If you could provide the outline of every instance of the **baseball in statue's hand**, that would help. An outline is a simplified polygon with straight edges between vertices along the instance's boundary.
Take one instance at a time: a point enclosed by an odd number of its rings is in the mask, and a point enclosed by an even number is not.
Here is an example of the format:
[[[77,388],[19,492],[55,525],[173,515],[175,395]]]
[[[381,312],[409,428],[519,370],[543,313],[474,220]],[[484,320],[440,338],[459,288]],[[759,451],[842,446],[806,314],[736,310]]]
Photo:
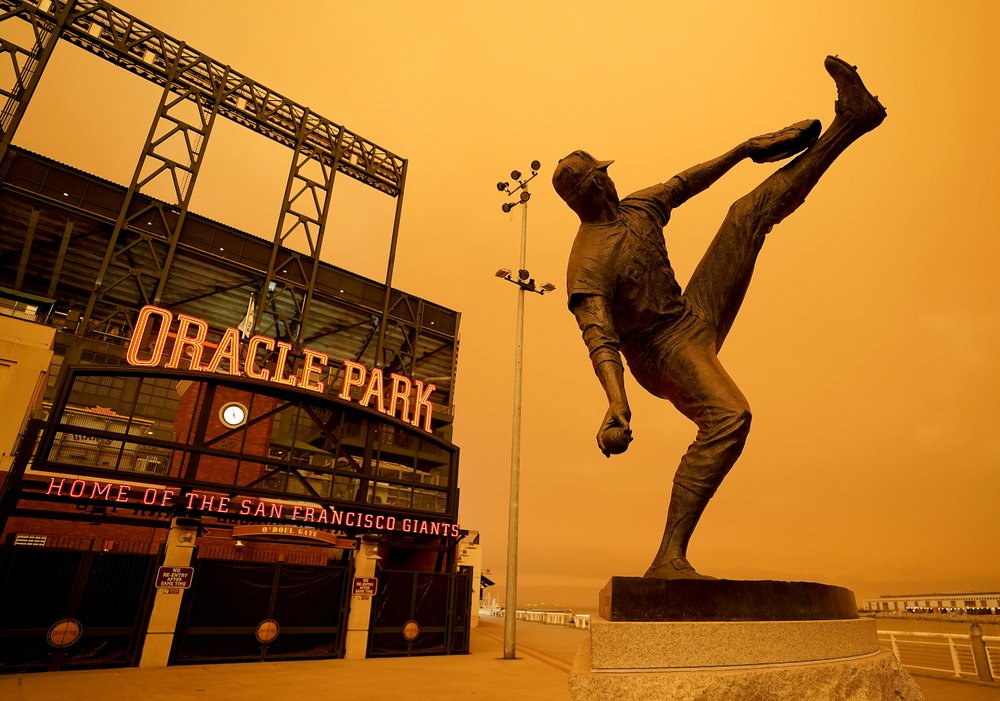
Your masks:
[[[602,430],[600,437],[599,444],[603,453],[608,457],[612,454],[620,454],[626,451],[630,443],[633,439],[631,429],[624,429],[618,426],[612,426]]]

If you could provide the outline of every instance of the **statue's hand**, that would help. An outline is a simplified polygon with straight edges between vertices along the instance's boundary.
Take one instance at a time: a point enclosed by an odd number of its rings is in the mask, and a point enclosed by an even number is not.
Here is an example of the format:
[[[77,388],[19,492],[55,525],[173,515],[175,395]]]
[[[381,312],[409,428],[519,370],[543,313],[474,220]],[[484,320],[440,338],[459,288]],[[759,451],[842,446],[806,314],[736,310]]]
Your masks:
[[[619,454],[627,450],[629,443],[633,440],[630,425],[631,412],[627,404],[611,404],[608,409],[597,435],[598,447],[607,458],[612,454]]]

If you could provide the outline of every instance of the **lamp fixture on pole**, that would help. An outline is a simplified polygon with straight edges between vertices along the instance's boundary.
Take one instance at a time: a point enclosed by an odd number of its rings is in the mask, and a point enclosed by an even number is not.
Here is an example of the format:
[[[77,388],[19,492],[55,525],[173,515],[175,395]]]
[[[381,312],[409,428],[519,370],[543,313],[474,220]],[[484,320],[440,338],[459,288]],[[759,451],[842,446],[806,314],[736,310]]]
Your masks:
[[[502,211],[508,213],[515,207],[522,205],[520,258],[519,266],[516,272],[503,268],[496,271],[496,276],[518,286],[514,376],[514,397],[510,481],[504,633],[504,659],[515,659],[515,637],[517,602],[517,557],[519,494],[521,405],[522,387],[522,365],[524,310],[524,297],[526,292],[534,292],[543,295],[556,289],[553,284],[547,282],[538,287],[526,267],[527,215],[527,204],[531,196],[526,186],[538,175],[541,164],[536,160],[530,163],[531,175],[523,180],[521,171],[513,170],[509,177],[518,184],[512,188],[510,181],[499,181],[496,189],[517,200],[502,203]]]

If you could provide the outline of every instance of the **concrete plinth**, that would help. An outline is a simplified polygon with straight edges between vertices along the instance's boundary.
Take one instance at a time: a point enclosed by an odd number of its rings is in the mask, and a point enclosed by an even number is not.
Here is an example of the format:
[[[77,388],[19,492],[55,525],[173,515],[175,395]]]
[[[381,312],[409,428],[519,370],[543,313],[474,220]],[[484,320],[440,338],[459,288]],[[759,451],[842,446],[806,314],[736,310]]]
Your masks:
[[[591,636],[581,644],[570,678],[571,701],[653,700],[690,701],[733,699],[744,701],[923,701],[923,694],[890,653],[879,653],[874,620],[866,619],[822,621],[612,622],[596,616],[591,619]]]

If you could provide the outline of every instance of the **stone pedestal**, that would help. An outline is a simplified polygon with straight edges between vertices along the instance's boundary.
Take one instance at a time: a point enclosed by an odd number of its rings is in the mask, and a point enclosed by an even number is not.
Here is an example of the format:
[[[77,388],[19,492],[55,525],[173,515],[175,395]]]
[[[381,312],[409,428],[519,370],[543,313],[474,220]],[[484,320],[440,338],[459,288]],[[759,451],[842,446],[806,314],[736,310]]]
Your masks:
[[[688,701],[740,700],[744,701],[922,701],[924,695],[890,653],[880,653],[874,620],[857,618],[851,591],[812,583],[708,581],[666,582],[636,578],[613,578],[602,594],[601,613],[632,619],[612,621],[602,615],[591,618],[590,637],[581,645],[570,678],[571,701],[653,700]],[[777,620],[791,610],[811,611],[812,620]],[[729,615],[737,620],[692,620],[697,610],[702,617]],[[768,605],[762,593],[785,593]],[[644,620],[650,617],[671,615],[681,620]],[[751,611],[766,620],[745,620]]]

